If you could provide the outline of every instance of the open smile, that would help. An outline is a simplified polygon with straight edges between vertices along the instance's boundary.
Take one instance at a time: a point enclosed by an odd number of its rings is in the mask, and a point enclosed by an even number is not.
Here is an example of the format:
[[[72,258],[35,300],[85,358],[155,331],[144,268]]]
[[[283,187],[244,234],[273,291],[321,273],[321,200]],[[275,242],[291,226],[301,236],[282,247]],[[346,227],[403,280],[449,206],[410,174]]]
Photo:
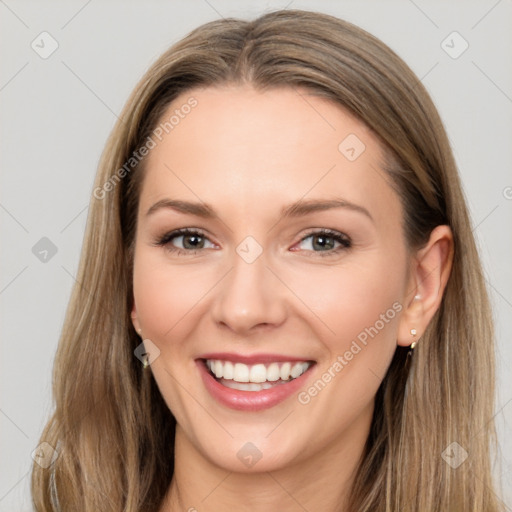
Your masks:
[[[259,359],[267,359],[267,362],[259,362],[251,364],[218,357],[201,358],[196,360],[204,383],[213,398],[222,404],[237,410],[256,411],[272,407],[283,401],[299,390],[310,374],[315,362],[310,360],[285,360],[281,361],[269,360],[272,356],[266,356]]]

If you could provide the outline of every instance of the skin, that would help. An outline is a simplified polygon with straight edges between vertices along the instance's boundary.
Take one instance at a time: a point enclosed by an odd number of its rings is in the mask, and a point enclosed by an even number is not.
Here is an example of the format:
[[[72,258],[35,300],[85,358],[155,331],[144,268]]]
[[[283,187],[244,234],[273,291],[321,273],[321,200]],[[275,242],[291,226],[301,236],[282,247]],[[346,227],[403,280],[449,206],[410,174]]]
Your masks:
[[[305,91],[283,88],[261,93],[247,85],[189,90],[170,105],[169,114],[193,96],[199,104],[150,152],[140,197],[135,245],[133,323],[144,339],[150,339],[161,352],[150,366],[161,393],[177,420],[175,473],[161,511],[226,511],[230,505],[241,511],[347,510],[344,504],[370,428],[376,393],[398,345],[407,346],[419,338],[439,306],[451,266],[452,237],[448,226],[435,228],[426,246],[415,252],[408,250],[401,227],[403,214],[400,201],[380,166],[382,151],[379,141],[365,126],[336,105]],[[270,409],[257,412],[238,412],[216,402],[204,387],[194,359],[213,351],[247,354],[272,353],[317,361],[301,391],[306,390],[344,354],[365,327],[373,326],[396,302],[402,308],[307,405],[299,402],[296,394]],[[368,215],[346,207],[313,212],[292,219],[281,216],[281,208],[300,200],[341,198],[367,210]],[[155,245],[156,239],[178,228],[199,228],[205,232],[204,244],[196,254],[171,252],[172,246],[189,252],[179,234],[164,247]],[[219,218],[209,219],[163,207],[147,214],[152,205],[167,198],[209,203]],[[338,250],[339,242],[322,250],[316,237],[307,235],[313,229],[330,228],[351,238],[352,246]],[[348,134],[355,134],[367,147],[358,158],[350,162],[337,148]],[[262,248],[262,255],[249,264],[235,250],[247,236],[252,236]],[[236,453],[248,442],[252,442],[263,456],[251,469],[242,464]]]

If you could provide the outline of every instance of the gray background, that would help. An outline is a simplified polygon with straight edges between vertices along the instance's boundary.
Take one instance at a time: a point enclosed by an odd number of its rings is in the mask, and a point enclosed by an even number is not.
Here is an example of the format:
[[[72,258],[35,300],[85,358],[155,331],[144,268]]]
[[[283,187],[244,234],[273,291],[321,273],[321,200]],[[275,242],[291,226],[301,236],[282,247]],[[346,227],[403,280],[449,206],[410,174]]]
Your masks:
[[[0,0],[1,67],[0,71],[1,131],[1,174],[0,219],[2,229],[0,291],[1,314],[0,409],[0,511],[31,511],[28,487],[31,456],[51,409],[51,369],[60,330],[77,267],[94,175],[103,145],[130,91],[150,64],[172,43],[200,24],[223,16],[252,17],[277,8],[300,8],[327,12],[355,23],[382,39],[408,63],[429,90],[445,123],[463,180],[493,302],[498,342],[498,391],[496,415],[501,452],[495,472],[503,477],[505,502],[512,511],[512,344],[512,266],[509,261],[512,253],[512,1],[440,2],[423,0],[383,1],[303,1],[241,2],[216,0],[109,2],[100,0],[55,2]],[[50,33],[60,46],[45,60],[30,46],[44,30]],[[33,247],[46,236],[57,248],[56,254],[34,254]],[[463,40],[451,37],[442,46],[442,42],[456,30],[470,46],[457,59],[452,56],[463,48]]]

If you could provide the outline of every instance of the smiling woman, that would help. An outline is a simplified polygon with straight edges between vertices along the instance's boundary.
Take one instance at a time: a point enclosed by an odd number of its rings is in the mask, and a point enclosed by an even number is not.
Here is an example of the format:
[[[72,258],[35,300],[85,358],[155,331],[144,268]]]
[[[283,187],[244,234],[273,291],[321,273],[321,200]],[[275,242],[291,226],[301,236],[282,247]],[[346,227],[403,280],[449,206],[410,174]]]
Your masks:
[[[503,509],[495,496],[490,472],[494,389],[493,336],[487,295],[455,164],[444,128],[427,92],[408,67],[383,43],[357,27],[327,15],[301,11],[277,11],[251,21],[226,19],[201,26],[159,58],[134,90],[108,142],[97,176],[77,283],[70,304],[55,363],[55,411],[41,438],[57,449],[58,456],[47,469],[34,465],[32,491],[37,511],[221,511],[318,510],[336,512],[456,511],[497,512]],[[119,172],[139,152],[143,156],[120,177]]]

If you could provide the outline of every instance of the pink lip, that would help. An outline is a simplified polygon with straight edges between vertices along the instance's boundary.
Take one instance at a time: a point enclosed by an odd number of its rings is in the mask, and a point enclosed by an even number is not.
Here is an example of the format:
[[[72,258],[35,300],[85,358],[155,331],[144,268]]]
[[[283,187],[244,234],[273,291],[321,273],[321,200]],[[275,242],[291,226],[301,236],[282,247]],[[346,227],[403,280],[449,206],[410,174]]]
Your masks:
[[[307,358],[299,358],[291,356],[271,354],[266,353],[249,355],[243,355],[232,353],[208,353],[198,357],[198,359],[204,359],[229,361],[242,363],[248,365],[252,365],[261,363],[284,362],[294,362],[311,361]]]
[[[305,380],[310,376],[313,365],[303,374],[299,377],[286,384],[281,384],[269,389],[258,391],[247,391],[237,390],[226,387],[219,383],[216,379],[208,370],[204,361],[199,359],[196,363],[198,367],[205,386],[214,399],[221,404],[233,409],[243,411],[259,411],[273,407],[297,392],[304,384]],[[210,357],[211,353],[207,359],[213,359],[236,360],[231,358],[221,357]],[[293,357],[292,359],[283,359],[289,361],[304,361]],[[236,361],[242,361],[238,355]],[[260,355],[258,361],[262,363]],[[276,361],[275,357],[272,361]]]

